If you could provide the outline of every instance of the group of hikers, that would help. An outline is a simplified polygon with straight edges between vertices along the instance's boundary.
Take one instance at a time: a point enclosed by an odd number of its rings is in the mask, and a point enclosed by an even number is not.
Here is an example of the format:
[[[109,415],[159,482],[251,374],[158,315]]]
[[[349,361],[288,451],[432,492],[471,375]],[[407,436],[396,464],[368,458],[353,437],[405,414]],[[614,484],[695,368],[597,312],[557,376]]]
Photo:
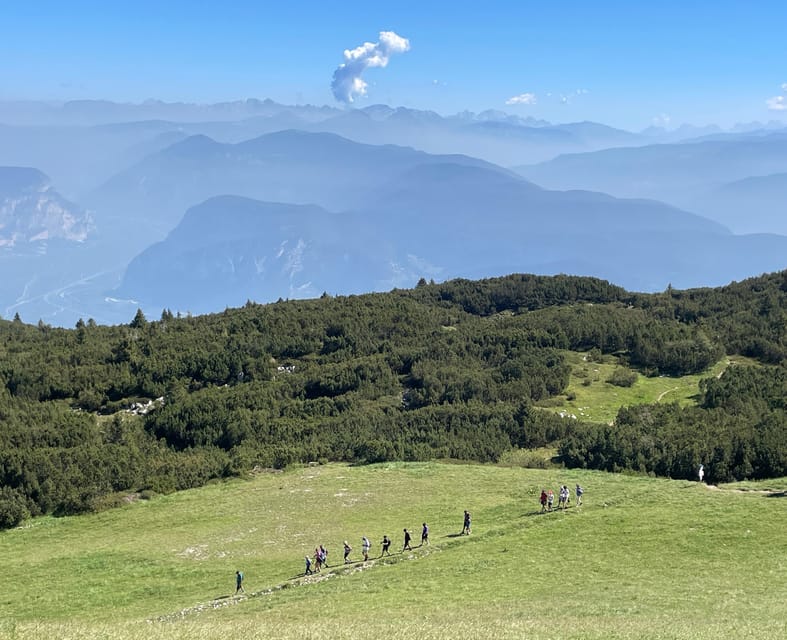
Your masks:
[[[328,567],[328,550],[321,544],[315,548],[313,557],[305,556],[305,570],[303,575],[310,575],[320,572],[323,567]],[[541,512],[553,511],[554,502],[554,491],[542,489],[540,496]],[[558,494],[558,509],[566,509],[570,501],[570,490],[567,485],[561,485]],[[472,518],[470,512],[465,510],[463,516],[463,525],[460,535],[470,535]],[[361,540],[361,549],[364,562],[368,561],[372,544],[368,537],[363,536]],[[381,542],[381,552],[379,557],[390,556],[391,539],[388,535],[384,535]],[[402,552],[412,549],[412,533],[404,527]],[[343,544],[344,563],[349,565],[353,548],[346,539]],[[429,526],[424,521],[421,532],[421,546],[429,545]],[[243,575],[242,571],[236,571],[236,594],[245,592],[243,585]],[[576,500],[576,506],[581,506],[584,489],[577,483],[575,490]]]
[[[305,556],[305,568],[304,575],[309,575],[320,572],[323,567],[328,567],[327,561],[328,555],[327,549],[322,544],[315,548],[314,556]],[[368,561],[372,544],[367,536],[363,536],[361,544],[362,553],[364,562]],[[391,539],[388,535],[384,535],[381,543],[381,552],[379,557],[390,556]],[[403,528],[403,542],[402,551],[411,550],[412,535],[408,528]],[[424,521],[421,532],[421,546],[429,545],[429,526]],[[349,565],[352,547],[346,539],[343,544],[344,563]],[[465,510],[465,526],[469,534],[469,513]]]
[[[547,490],[542,488],[540,496],[541,513],[552,511],[554,506],[554,493],[551,489]],[[558,495],[558,509],[564,509],[568,508],[571,492],[567,485],[562,485],[559,490]],[[582,496],[585,490],[577,483],[575,488],[576,502],[576,506],[582,505]]]

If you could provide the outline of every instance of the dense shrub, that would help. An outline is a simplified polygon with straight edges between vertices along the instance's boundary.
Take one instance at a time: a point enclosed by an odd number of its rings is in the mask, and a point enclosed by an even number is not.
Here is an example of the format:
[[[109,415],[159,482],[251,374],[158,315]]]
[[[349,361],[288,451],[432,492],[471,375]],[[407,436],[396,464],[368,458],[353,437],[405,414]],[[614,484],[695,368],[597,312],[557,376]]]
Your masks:
[[[620,387],[631,387],[637,382],[638,377],[636,372],[623,367],[617,367],[607,380],[608,383]]]
[[[207,316],[179,318],[166,310],[156,322],[137,314],[129,325],[108,327],[82,321],[72,330],[0,321],[0,526],[10,526],[29,514],[81,512],[111,503],[113,494],[141,491],[167,493],[260,467],[279,467],[312,460],[367,462],[448,457],[491,462],[513,447],[557,446],[567,464],[607,469],[630,469],[688,478],[701,459],[714,479],[786,474],[784,440],[787,272],[712,289],[634,295],[598,279],[518,275],[481,281],[422,282],[415,290],[247,306]],[[531,406],[547,404],[566,389],[570,371],[564,349],[584,351],[592,362],[616,355],[647,374],[700,373],[727,352],[751,355],[770,367],[733,368],[720,378],[703,382],[701,407],[658,406],[623,409],[613,426],[584,425]],[[623,368],[612,379],[627,383]],[[136,403],[137,416],[124,413]],[[148,400],[164,397],[151,408]]]

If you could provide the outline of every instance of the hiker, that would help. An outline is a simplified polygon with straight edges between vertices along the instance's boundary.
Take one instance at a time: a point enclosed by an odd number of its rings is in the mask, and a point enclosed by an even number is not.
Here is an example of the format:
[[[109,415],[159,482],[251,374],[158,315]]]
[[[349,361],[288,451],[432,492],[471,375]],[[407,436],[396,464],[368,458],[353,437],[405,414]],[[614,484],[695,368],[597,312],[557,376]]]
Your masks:
[[[547,495],[546,491],[542,487],[542,491],[540,497],[541,509],[541,513],[544,513],[546,511],[547,501]]]
[[[236,573],[236,596],[240,592],[245,593],[245,590],[243,586],[243,581],[244,575],[239,569]]]
[[[403,529],[404,537],[404,543],[403,547],[402,552],[405,550],[412,550],[411,546],[410,545],[411,539],[411,535],[407,529],[405,529],[407,528]]]
[[[328,552],[326,548],[322,545],[321,544],[319,548],[321,564],[325,567],[327,568],[328,567],[327,560]]]
[[[381,542],[382,546],[381,557],[384,555],[390,555],[389,549],[391,544],[391,542],[390,538],[386,535],[384,535],[382,543]]]
[[[551,512],[553,508],[554,496],[553,490],[549,489],[547,495],[547,499],[548,511]]]
[[[567,509],[568,497],[569,495],[567,485],[562,485],[559,491],[559,508],[563,509]]]
[[[583,488],[579,485],[581,484],[576,484],[575,492],[577,497],[577,507],[581,506],[582,500],[582,496],[584,492]]]
[[[462,535],[470,535],[471,525],[471,515],[469,511],[465,510],[464,513],[463,527],[462,531]]]
[[[352,548],[347,541],[344,541],[344,563],[346,564],[350,562],[348,557],[349,557],[350,552],[352,551]]]
[[[314,572],[321,572],[322,562],[322,553],[319,547],[315,548],[314,561],[315,567]]]
[[[698,474],[699,482],[703,482],[705,472],[704,471],[704,465],[700,464],[698,471]]]
[[[312,563],[310,558],[307,554],[307,556],[305,556],[305,569],[304,576],[313,574],[312,573],[311,565]]]
[[[427,523],[424,522],[422,528],[421,542],[421,546],[425,545],[423,544],[429,545],[429,541],[428,539],[429,533],[429,529]]]
[[[368,557],[371,545],[371,543],[365,535],[362,539],[362,547],[364,562],[368,561]]]

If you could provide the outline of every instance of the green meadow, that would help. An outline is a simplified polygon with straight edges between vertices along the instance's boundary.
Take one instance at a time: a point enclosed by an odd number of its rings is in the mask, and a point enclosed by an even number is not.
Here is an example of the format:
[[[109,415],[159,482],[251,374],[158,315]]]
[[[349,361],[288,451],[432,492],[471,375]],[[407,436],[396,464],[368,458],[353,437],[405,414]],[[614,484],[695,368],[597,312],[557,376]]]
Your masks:
[[[661,402],[678,402],[681,406],[695,403],[700,394],[699,383],[703,378],[720,375],[730,366],[740,364],[757,365],[756,361],[740,356],[727,356],[707,370],[699,374],[678,377],[664,376],[647,377],[635,371],[636,380],[631,387],[616,386],[607,381],[616,370],[622,368],[629,370],[617,357],[607,355],[599,362],[590,361],[586,353],[565,351],[565,356],[572,369],[568,386],[563,394],[545,401],[544,405],[551,410],[565,412],[583,420],[607,423],[613,421],[620,407]]]
[[[35,519],[16,529],[0,532],[0,638],[222,638],[414,638],[655,639],[787,638],[787,515],[786,480],[727,485],[714,489],[692,482],[584,471],[438,463],[303,467],[214,484],[86,516]],[[538,496],[542,487],[557,489],[561,483],[572,487],[572,502],[568,510],[541,514]],[[329,568],[316,577],[302,578],[303,558],[322,542],[329,550]],[[431,525],[431,544],[401,554],[402,528],[411,528],[417,546],[422,521]],[[366,534],[374,543],[371,562],[361,563],[361,537]],[[377,560],[383,533],[393,537],[392,557]],[[246,596],[234,597],[234,572],[239,569],[245,573]],[[472,535],[459,536],[464,508],[473,514]],[[581,507],[574,505],[573,488],[578,481],[587,489]],[[351,565],[341,565],[342,541],[352,544]]]

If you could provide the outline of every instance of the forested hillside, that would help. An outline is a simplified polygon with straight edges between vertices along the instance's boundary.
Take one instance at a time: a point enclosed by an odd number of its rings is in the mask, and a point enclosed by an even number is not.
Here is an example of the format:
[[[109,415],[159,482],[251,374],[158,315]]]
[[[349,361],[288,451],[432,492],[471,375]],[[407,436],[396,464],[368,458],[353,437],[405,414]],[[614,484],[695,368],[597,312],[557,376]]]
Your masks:
[[[379,294],[257,304],[202,317],[177,317],[167,310],[154,322],[139,314],[127,325],[109,327],[81,321],[71,330],[0,321],[0,526],[12,526],[31,514],[80,512],[110,505],[123,492],[169,492],[261,467],[281,467],[294,462],[333,460],[360,462],[446,458],[492,461],[513,447],[557,446],[566,465],[615,470],[626,468],[676,477],[692,477],[700,460],[708,466],[710,481],[787,475],[787,435],[784,428],[787,391],[787,271],[713,289],[634,294],[594,278],[515,276],[475,282],[460,280]],[[762,366],[737,367],[704,382],[697,406],[658,405],[624,408],[613,425],[595,425],[561,418],[536,406],[565,390],[569,374],[565,350],[616,354],[645,375],[678,375],[702,372],[728,352],[757,358]],[[139,416],[125,411],[134,403],[158,399]]]

